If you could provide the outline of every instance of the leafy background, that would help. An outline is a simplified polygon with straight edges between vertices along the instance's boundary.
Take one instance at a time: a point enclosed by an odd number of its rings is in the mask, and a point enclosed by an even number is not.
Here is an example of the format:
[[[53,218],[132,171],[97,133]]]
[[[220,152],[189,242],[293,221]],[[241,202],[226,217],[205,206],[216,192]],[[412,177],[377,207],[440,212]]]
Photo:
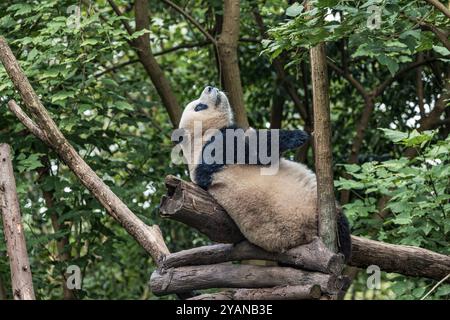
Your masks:
[[[208,243],[204,237],[178,223],[162,220],[157,216],[159,200],[165,191],[163,180],[168,173],[187,178],[186,168],[170,163],[172,125],[151,82],[127,41],[131,38],[121,24],[121,18],[133,25],[132,1],[116,1],[125,15],[118,19],[106,1],[9,1],[0,2],[0,32],[8,41],[35,89],[64,134],[96,172],[144,223],[160,225],[170,250],[175,251]],[[269,127],[274,97],[284,98],[283,128],[304,128],[305,124],[273,68],[272,60],[282,58],[289,80],[296,85],[296,93],[303,98],[311,94],[311,87],[301,85],[308,62],[307,48],[321,41],[326,41],[329,59],[339,65],[345,55],[349,72],[369,90],[414,60],[419,53],[434,59],[433,65],[424,67],[421,74],[424,86],[426,112],[432,109],[445,87],[450,52],[433,33],[420,27],[416,20],[425,21],[447,31],[449,26],[448,18],[422,1],[385,0],[381,1],[316,1],[313,11],[306,11],[301,4],[280,0],[254,1],[241,3],[240,39],[238,51],[245,103],[251,127]],[[351,200],[345,207],[354,234],[393,243],[414,245],[450,255],[449,237],[450,223],[449,165],[448,108],[443,114],[442,123],[432,131],[419,132],[419,114],[414,71],[405,74],[390,85],[376,100],[357,163],[347,164],[348,154],[364,102],[360,94],[341,76],[330,71],[331,110],[336,189],[351,189]],[[0,67],[0,142],[10,143],[14,150],[14,164],[36,294],[39,299],[59,299],[63,297],[61,282],[67,265],[78,265],[82,271],[82,290],[75,292],[75,298],[96,299],[156,299],[146,285],[155,266],[144,250],[113,221],[53,152],[26,131],[5,106],[10,98],[19,99],[4,71]],[[177,100],[183,105],[195,98],[206,84],[220,85],[213,47],[205,43],[204,36],[179,14],[159,1],[150,1],[151,19],[150,36],[152,49],[174,90]],[[348,299],[419,299],[437,282],[383,273],[381,290],[369,290],[366,285],[367,273],[360,271],[347,295]],[[222,13],[220,0],[181,0],[176,2],[209,31]],[[0,276],[6,291],[10,292],[9,267],[2,233],[0,239]],[[369,5],[378,5],[381,9],[380,29],[367,29]],[[65,237],[69,239],[63,250],[71,257],[66,261],[59,261],[56,241]],[[428,299],[449,299],[450,285],[443,284]],[[268,34],[261,36],[254,19],[255,6],[264,19]],[[380,220],[378,200],[386,195],[390,197],[386,207],[390,213]],[[410,159],[403,156],[408,147],[419,150],[417,157]],[[74,6],[81,8],[80,26],[74,18]],[[165,51],[186,44],[194,44],[194,48]],[[310,167],[314,166],[310,149],[305,160]],[[56,232],[52,225],[52,220],[63,227]],[[54,199],[53,203],[46,202],[46,194]]]

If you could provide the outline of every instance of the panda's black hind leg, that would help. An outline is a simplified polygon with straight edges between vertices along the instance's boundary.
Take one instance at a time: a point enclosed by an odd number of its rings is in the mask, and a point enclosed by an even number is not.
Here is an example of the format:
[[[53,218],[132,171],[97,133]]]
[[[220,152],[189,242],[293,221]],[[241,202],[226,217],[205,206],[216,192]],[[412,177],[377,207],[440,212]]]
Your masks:
[[[343,254],[345,258],[346,263],[350,261],[351,255],[351,237],[350,228],[348,220],[345,215],[340,209],[338,212],[337,226],[338,228],[338,242],[339,252]]]

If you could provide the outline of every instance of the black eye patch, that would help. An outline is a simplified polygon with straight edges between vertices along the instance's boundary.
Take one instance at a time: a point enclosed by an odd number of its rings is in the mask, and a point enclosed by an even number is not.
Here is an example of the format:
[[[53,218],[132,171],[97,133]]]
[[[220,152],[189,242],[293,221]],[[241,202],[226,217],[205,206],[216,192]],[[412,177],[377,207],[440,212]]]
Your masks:
[[[199,104],[195,106],[194,111],[197,112],[204,110],[208,108],[208,105],[201,103],[199,103]]]

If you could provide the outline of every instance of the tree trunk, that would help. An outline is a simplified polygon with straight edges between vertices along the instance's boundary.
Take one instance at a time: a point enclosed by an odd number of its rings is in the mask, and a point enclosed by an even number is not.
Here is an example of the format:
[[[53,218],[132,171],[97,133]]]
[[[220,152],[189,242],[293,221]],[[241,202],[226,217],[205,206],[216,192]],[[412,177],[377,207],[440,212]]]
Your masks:
[[[272,99],[272,103],[270,119],[270,129],[281,129],[282,125],[283,115],[283,107],[285,102],[285,98],[280,94],[276,93]]]
[[[223,79],[225,91],[226,91],[232,108],[234,112],[235,120],[238,125],[245,129],[249,126],[244,103],[243,92],[240,75],[238,55],[237,49],[238,49],[240,14],[240,0],[224,0],[223,11],[223,20],[222,31],[217,42],[219,54],[219,58]]]
[[[21,218],[19,202],[17,197],[16,188],[9,145],[5,144],[0,144],[0,205],[2,213],[4,237],[5,237],[11,272],[11,280],[14,300],[35,300],[35,297],[32,280],[32,276],[27,251],[24,231]]]
[[[49,191],[42,190],[42,192],[45,203],[48,210],[47,212],[50,216],[52,226],[55,234],[59,233],[61,231],[68,232],[70,235],[70,228],[62,222],[58,221],[59,217],[58,213],[54,209],[54,194],[53,190]],[[68,234],[60,236],[56,242],[57,254],[58,261],[63,264],[71,259],[70,251],[69,236]],[[41,161],[44,165],[44,167],[38,169],[39,177],[39,182],[43,182],[41,180],[49,177],[50,169],[50,162],[47,156],[41,157]],[[67,278],[66,274],[62,271],[62,280],[63,296],[65,300],[72,300],[76,299],[75,292],[67,287]]]
[[[319,235],[330,250],[337,253],[337,234],[336,211],[332,162],[331,131],[330,113],[328,87],[328,76],[325,43],[321,43],[310,49],[311,68],[313,95],[314,133],[315,157],[315,166],[317,181],[317,187],[319,218]]]

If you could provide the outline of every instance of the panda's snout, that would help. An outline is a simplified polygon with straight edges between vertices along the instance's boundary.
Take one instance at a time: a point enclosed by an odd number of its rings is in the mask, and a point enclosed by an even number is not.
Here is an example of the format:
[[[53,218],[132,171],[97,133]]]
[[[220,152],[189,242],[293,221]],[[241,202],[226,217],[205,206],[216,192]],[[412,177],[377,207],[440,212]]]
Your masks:
[[[221,102],[222,101],[221,97],[221,93],[219,89],[215,87],[211,86],[206,86],[203,91],[200,97],[200,100],[205,102],[206,104],[218,106]]]
[[[215,93],[217,95],[219,91],[220,90],[215,87],[211,86],[206,86],[202,94],[202,95],[206,93],[207,94]]]

